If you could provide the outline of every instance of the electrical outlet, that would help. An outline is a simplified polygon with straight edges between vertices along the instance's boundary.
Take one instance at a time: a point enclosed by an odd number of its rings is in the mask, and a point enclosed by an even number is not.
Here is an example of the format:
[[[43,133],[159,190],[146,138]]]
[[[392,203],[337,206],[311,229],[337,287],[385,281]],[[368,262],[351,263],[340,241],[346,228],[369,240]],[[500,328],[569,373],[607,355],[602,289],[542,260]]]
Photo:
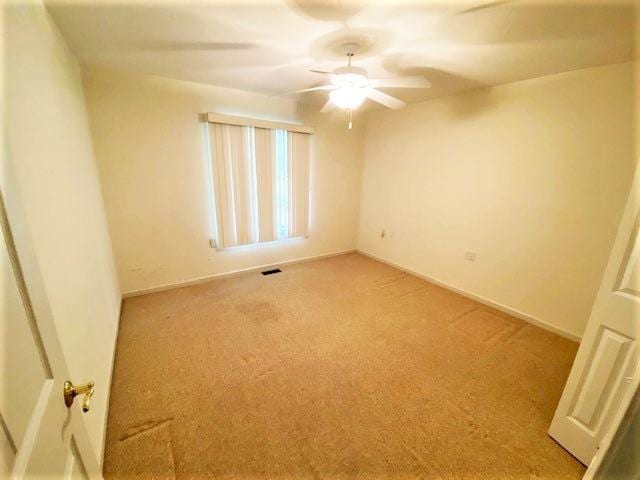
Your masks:
[[[475,261],[476,259],[476,252],[471,251],[467,251],[466,253],[465,251],[465,256],[464,258],[469,261]]]

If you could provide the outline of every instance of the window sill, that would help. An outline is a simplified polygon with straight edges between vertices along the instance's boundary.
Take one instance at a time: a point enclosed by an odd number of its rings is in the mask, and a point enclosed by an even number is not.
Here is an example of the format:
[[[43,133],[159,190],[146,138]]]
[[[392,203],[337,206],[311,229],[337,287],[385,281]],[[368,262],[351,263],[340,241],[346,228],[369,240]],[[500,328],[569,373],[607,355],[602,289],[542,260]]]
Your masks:
[[[214,247],[214,250],[221,253],[245,250],[251,250],[260,249],[264,247],[270,247],[285,246],[297,243],[301,243],[309,238],[309,234],[305,236],[295,237],[270,241],[239,245],[227,247]]]

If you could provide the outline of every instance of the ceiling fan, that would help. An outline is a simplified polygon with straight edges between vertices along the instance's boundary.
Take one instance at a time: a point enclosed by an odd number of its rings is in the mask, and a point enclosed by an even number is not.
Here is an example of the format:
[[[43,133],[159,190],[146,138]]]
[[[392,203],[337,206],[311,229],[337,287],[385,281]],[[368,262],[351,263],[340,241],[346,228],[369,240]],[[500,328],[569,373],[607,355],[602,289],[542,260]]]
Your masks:
[[[361,105],[367,98],[392,109],[398,109],[407,105],[403,101],[379,90],[376,88],[429,88],[432,84],[422,76],[410,76],[380,79],[372,79],[368,78],[366,69],[352,65],[352,57],[360,50],[358,43],[344,43],[343,48],[347,57],[347,66],[340,67],[330,72],[310,70],[315,73],[326,74],[330,75],[330,84],[300,90],[290,93],[295,94],[317,91],[329,91],[329,99],[320,111],[327,112],[337,108],[346,110],[349,118],[347,128],[352,129],[352,111]]]

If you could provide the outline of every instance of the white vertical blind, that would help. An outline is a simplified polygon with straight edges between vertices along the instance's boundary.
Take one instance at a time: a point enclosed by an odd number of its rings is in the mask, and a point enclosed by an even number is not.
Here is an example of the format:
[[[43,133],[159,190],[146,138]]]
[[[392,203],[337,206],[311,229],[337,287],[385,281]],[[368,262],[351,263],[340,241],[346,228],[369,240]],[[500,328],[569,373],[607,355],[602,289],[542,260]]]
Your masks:
[[[222,127],[229,130],[231,139],[229,152],[231,156],[234,199],[235,209],[236,243],[238,245],[253,243],[257,242],[257,233],[254,220],[256,214],[254,206],[255,202],[255,190],[253,186],[253,178],[255,178],[255,166],[253,150],[252,130],[248,127],[239,127],[227,125]]]
[[[235,205],[233,185],[233,158],[237,158],[237,151],[242,147],[242,143],[237,140],[241,138],[242,127],[231,126],[218,124],[210,124],[210,138],[211,156],[213,160],[212,171],[214,189],[217,224],[218,242],[220,246],[230,246],[237,245]]]
[[[287,158],[288,168],[289,192],[289,227],[288,236],[292,237],[308,236],[309,210],[309,147],[310,135],[296,132],[288,132]]]
[[[217,225],[217,243],[219,248],[304,236],[308,235],[309,207],[309,164],[310,134],[277,129],[210,123],[210,143],[212,166],[212,179]]]
[[[259,242],[271,241],[277,239],[276,214],[276,181],[277,177],[276,166],[277,153],[276,150],[276,131],[271,129],[259,128],[255,128],[255,152],[256,174],[257,206],[259,237]]]

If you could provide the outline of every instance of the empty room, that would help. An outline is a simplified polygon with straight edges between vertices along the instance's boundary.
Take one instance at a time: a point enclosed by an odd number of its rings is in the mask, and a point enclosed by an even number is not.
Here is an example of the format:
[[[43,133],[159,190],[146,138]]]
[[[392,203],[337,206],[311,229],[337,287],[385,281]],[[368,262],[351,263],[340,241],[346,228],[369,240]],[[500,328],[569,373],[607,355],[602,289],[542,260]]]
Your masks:
[[[0,340],[0,477],[15,479],[341,479],[583,479],[640,480],[640,145],[640,5],[634,0],[164,0],[9,0],[2,3],[2,153],[0,169],[0,221],[3,241]]]

